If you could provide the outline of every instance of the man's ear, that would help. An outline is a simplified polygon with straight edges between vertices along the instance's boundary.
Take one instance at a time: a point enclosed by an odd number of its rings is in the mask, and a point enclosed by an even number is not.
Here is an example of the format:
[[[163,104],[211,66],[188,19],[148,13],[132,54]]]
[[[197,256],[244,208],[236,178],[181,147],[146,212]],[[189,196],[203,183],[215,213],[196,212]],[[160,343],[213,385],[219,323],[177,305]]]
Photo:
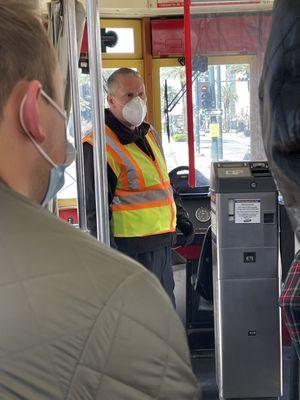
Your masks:
[[[110,107],[114,105],[114,99],[112,95],[108,94],[107,97],[107,101]]]
[[[42,129],[40,124],[39,99],[42,87],[39,81],[30,82],[26,93],[22,103],[20,111],[21,115],[21,122],[23,129],[29,133],[34,140],[39,144],[43,143],[45,139],[45,134]]]

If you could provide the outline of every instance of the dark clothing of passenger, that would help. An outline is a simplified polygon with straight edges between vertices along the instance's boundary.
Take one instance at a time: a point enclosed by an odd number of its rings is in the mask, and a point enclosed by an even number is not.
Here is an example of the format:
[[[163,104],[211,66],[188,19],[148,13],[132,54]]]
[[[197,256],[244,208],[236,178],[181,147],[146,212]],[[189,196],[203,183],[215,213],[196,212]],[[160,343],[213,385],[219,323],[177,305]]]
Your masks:
[[[284,311],[283,314],[286,324],[288,330],[292,341],[297,352],[299,358],[300,360],[300,304],[299,300],[300,296],[300,250],[296,255],[288,274],[280,298],[280,305]]]
[[[295,346],[292,343],[291,349],[290,360],[291,358],[290,364],[291,362],[290,369],[290,380],[289,385],[290,383],[289,391],[290,389],[289,398],[292,399],[298,399],[300,398],[299,394],[300,394],[299,390],[300,372],[300,360],[299,360]]]

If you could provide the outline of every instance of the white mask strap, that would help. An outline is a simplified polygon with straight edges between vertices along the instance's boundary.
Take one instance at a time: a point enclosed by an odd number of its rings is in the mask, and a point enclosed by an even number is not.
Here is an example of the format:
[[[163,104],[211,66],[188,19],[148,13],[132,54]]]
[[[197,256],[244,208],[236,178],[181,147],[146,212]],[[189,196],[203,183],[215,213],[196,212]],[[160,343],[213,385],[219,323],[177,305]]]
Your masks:
[[[41,94],[45,99],[65,120],[67,119],[66,114],[66,112],[61,109],[54,100],[45,93],[42,88],[41,93]]]
[[[20,106],[20,111],[19,116],[21,125],[25,132],[32,142],[37,149],[43,156],[53,167],[57,168],[58,166],[54,162],[43,149],[39,144],[35,141],[30,133],[27,128],[24,121],[23,110],[24,106],[27,96],[27,94],[26,94],[23,99]]]

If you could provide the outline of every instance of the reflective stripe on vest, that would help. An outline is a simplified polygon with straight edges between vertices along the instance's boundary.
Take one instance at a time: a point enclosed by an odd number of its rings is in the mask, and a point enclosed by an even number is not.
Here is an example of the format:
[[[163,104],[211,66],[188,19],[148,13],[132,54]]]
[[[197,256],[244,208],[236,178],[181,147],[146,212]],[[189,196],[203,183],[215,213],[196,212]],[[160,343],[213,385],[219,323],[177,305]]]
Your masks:
[[[106,126],[106,145],[109,165],[110,164],[115,173],[117,169],[117,183],[115,193],[111,207],[112,211],[112,223],[113,233],[115,237],[133,237],[146,236],[175,231],[176,221],[176,206],[173,198],[173,194],[159,138],[156,132],[149,131],[146,136],[149,145],[155,157],[154,161],[139,148],[134,142],[127,145],[122,145],[115,134]],[[89,134],[83,140],[93,145],[93,135]]]
[[[138,208],[147,208],[150,204],[154,204],[154,202],[158,206],[169,204],[169,198],[174,195],[171,187],[166,187],[164,191],[162,190],[149,190],[142,192],[138,192],[134,194],[126,194],[122,195],[120,190],[119,192],[117,189],[112,208],[114,210],[125,210],[134,209],[134,207],[138,205]]]
[[[110,131],[108,127],[106,127],[106,145],[108,160],[107,160],[113,170],[119,179],[121,173],[122,167],[125,167],[132,163],[131,161],[122,149],[121,144],[118,140],[116,136]],[[140,178],[133,164],[126,177],[128,181],[127,184],[128,189],[137,190],[139,189],[139,180]],[[83,142],[87,142],[92,145],[94,144],[93,137],[93,133],[91,132],[83,138]],[[116,163],[118,167],[118,171],[117,172],[114,163],[110,163],[111,159]]]

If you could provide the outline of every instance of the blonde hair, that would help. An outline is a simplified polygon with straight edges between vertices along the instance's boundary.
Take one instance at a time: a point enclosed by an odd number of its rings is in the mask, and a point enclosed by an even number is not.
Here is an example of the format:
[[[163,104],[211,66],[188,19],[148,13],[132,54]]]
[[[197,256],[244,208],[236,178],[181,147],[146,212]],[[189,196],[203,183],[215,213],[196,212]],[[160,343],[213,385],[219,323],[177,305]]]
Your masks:
[[[50,97],[54,97],[53,79],[53,75],[57,67],[57,59],[55,51],[48,38],[35,7],[35,2],[28,0],[0,0],[0,118],[2,117],[4,107],[13,89],[19,80],[40,80],[44,90]]]

